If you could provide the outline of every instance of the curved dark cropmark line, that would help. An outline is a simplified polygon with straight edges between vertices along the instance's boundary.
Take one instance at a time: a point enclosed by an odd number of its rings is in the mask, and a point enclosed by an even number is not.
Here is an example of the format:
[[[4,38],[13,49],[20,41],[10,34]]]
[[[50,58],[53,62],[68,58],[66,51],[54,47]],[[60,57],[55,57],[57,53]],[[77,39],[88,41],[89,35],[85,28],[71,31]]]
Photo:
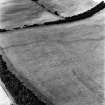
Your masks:
[[[0,33],[2,33],[10,31],[15,31],[29,28],[40,27],[48,26],[55,25],[65,24],[74,22],[82,20],[90,17],[94,15],[98,12],[104,9],[105,8],[105,4],[103,0],[102,2],[96,5],[96,6],[89,10],[83,13],[70,17],[66,17],[63,19],[55,20],[57,21],[46,22],[42,24],[38,24],[28,25],[24,25],[22,28],[20,27],[13,28],[9,30],[7,29],[0,29]]]

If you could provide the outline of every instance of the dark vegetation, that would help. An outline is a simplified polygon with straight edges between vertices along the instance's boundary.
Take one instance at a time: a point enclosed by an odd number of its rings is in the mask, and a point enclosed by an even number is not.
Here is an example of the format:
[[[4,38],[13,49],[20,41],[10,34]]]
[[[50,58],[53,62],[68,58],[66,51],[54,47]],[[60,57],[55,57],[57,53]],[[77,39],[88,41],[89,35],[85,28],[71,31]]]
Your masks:
[[[15,77],[16,76],[12,74],[8,69],[5,61],[3,61],[1,54],[0,57],[0,78],[5,85],[7,89],[15,101],[17,105],[47,105],[39,99],[37,98],[39,97],[35,96],[35,94],[30,90],[25,87],[22,83],[23,82],[21,82]]]
[[[81,21],[81,20],[89,18],[96,14],[100,11],[104,9],[105,7],[105,3],[103,2],[100,3],[93,8],[85,12],[71,17],[67,17],[63,19],[58,20],[49,22],[46,22],[42,24],[35,24],[29,25],[25,25],[22,27],[16,27],[12,29],[0,29],[0,33],[11,31],[13,31],[17,30],[30,28],[39,27],[43,27],[51,25],[67,24],[69,23],[69,24],[74,22]]]

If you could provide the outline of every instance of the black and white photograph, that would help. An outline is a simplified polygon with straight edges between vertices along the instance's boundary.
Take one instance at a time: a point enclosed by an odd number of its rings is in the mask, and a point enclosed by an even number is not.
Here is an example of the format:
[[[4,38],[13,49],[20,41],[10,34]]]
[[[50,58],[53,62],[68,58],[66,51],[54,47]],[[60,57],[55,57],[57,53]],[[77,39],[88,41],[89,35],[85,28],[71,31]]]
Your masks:
[[[0,0],[0,105],[105,105],[105,0]]]

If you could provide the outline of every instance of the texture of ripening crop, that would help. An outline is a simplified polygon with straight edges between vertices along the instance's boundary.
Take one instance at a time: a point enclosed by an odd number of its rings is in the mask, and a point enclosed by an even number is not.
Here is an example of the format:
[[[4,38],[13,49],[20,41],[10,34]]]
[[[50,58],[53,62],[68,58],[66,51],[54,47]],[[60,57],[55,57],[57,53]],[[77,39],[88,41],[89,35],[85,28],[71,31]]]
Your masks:
[[[76,23],[64,24],[50,26],[29,28],[22,30],[18,30],[7,32],[9,33],[0,34],[0,42],[3,49],[4,53],[8,60],[6,61],[13,65],[15,70],[10,70],[20,79],[17,75],[20,75],[27,79],[27,81],[21,78],[21,79],[25,83],[31,82],[32,86],[37,88],[37,91],[39,91],[46,96],[49,100],[57,105],[68,105],[72,104],[79,105],[100,105],[103,103],[104,91],[104,85],[103,81],[104,75],[104,34],[104,30],[105,26],[101,18],[94,20],[97,18],[91,18],[83,21],[82,20]],[[34,9],[39,10],[43,13],[43,9],[38,6],[37,8],[37,4],[29,2],[30,5],[19,5],[20,7],[19,9],[17,5],[15,5],[16,10],[9,8],[11,12],[7,10],[7,14],[11,14],[16,12],[18,13],[13,17],[19,16],[20,24],[27,17],[27,19],[31,19],[26,16],[30,16],[30,11],[35,12]],[[65,2],[64,4],[67,4],[65,1],[56,0],[59,5],[63,2]],[[18,17],[17,19],[14,18],[12,19],[15,25],[15,21],[18,22]],[[44,0],[40,1],[44,6],[46,6]],[[20,17],[21,13],[25,16]],[[27,87],[32,88],[29,84]],[[48,9],[50,7],[45,7]],[[38,11],[39,16],[41,16]],[[20,10],[19,15],[18,14]]]

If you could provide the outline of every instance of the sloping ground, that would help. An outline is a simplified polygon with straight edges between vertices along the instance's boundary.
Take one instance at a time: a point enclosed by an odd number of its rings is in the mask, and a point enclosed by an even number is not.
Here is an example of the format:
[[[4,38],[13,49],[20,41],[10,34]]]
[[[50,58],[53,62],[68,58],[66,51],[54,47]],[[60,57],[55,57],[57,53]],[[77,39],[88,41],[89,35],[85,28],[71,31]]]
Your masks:
[[[14,27],[19,27],[19,26],[21,27],[25,25],[26,24],[30,25],[31,24],[37,23],[40,24],[46,21],[51,21],[59,19],[57,16],[55,16],[47,11],[47,10],[42,7],[38,4],[34,2],[33,2],[30,0],[26,1],[28,0],[24,0],[17,2],[16,0],[12,0],[11,2],[11,0],[7,2],[1,3],[0,2],[1,7],[0,5],[0,24],[1,22],[0,28],[8,28],[10,29]]]
[[[88,10],[93,7],[94,7],[94,3],[89,0],[86,1],[86,0],[84,2],[80,0],[78,0],[78,2],[75,0],[65,0],[67,1],[61,0],[29,0],[23,0],[19,1],[15,0],[5,0],[7,1],[0,2],[0,24],[1,22],[0,28],[8,28],[10,29],[14,27],[21,27],[25,25],[35,24],[36,23],[41,24],[47,21],[52,21],[61,19],[67,16],[72,16],[77,14],[82,13]]]

